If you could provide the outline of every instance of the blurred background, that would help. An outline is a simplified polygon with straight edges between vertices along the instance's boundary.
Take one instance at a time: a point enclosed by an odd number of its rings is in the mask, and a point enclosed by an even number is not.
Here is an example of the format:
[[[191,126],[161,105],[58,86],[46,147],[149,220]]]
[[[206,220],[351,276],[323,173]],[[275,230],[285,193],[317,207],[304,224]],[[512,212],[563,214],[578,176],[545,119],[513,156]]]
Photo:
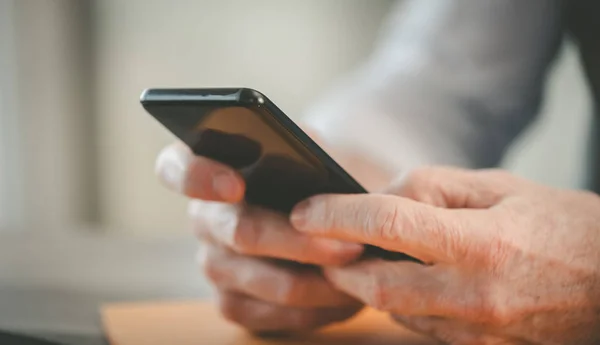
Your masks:
[[[301,118],[305,108],[338,78],[355,67],[368,56],[383,20],[393,1],[333,0],[213,0],[0,0],[0,226],[5,229],[33,228],[37,231],[62,231],[75,225],[84,231],[106,234],[121,233],[143,236],[179,234],[186,231],[186,203],[184,199],[165,190],[154,176],[154,160],[159,150],[174,139],[139,106],[139,94],[148,87],[250,86],[262,90],[296,120]],[[554,70],[542,116],[513,147],[504,165],[519,174],[556,186],[577,187],[582,181],[583,150],[588,116],[588,101],[577,59],[570,46],[566,45]]]
[[[138,101],[142,90],[149,87],[197,87],[246,86],[262,90],[295,120],[301,120],[304,110],[333,84],[367,58],[379,34],[380,28],[394,1],[335,0],[0,0],[0,327],[55,332],[98,332],[97,307],[108,301],[154,298],[206,296],[208,288],[193,260],[196,243],[187,228],[185,199],[162,188],[154,174],[154,160],[160,149],[174,138],[143,110]],[[574,47],[566,43],[552,72],[541,116],[512,147],[502,166],[520,175],[554,186],[576,188],[582,185],[590,106]]]

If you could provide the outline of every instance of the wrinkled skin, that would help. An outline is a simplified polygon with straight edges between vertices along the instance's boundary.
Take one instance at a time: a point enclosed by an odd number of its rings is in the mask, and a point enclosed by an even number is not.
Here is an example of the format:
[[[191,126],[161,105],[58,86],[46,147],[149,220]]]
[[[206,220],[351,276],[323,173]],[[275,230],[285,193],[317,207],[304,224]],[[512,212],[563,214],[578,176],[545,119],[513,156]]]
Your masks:
[[[157,173],[164,184],[175,191],[190,197],[189,213],[194,230],[201,242],[201,264],[206,275],[216,288],[222,313],[227,318],[254,332],[264,333],[277,332],[307,331],[348,319],[357,313],[364,306],[361,302],[336,289],[327,281],[318,267],[343,265],[356,260],[363,253],[363,245],[321,238],[303,234],[292,228],[287,216],[261,208],[248,206],[242,203],[246,187],[243,179],[237,172],[221,164],[203,157],[194,156],[185,145],[178,143],[165,148],[159,155],[156,165]],[[336,155],[336,159],[357,167],[352,173],[362,178],[363,184],[374,186],[389,178],[384,172],[374,174],[372,169],[363,168],[372,165],[356,157]]]
[[[474,171],[446,168],[428,168],[413,172],[385,194],[353,195],[328,195],[313,197],[297,206],[291,216],[292,226],[307,235],[358,243],[366,243],[408,254],[421,260],[427,264],[410,262],[360,261],[341,267],[330,266],[324,270],[327,279],[339,289],[368,305],[392,314],[395,320],[412,329],[451,344],[594,344],[600,341],[600,196],[591,193],[548,188],[497,170]]]

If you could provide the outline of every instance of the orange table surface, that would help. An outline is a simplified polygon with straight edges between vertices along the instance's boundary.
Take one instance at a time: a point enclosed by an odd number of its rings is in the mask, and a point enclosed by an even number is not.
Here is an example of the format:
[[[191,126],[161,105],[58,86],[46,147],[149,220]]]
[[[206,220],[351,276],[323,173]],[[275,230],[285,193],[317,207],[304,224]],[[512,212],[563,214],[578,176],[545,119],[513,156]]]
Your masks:
[[[211,302],[192,301],[184,302],[135,303],[106,305],[102,310],[102,317],[105,333],[111,345],[196,345],[200,344],[223,345],[298,345],[303,344],[360,345],[364,344],[375,345],[417,345],[435,344],[431,340],[415,334],[401,327],[384,314],[373,310],[365,310],[350,321],[330,326],[318,332],[291,338],[259,338],[251,335],[221,317],[216,307]]]

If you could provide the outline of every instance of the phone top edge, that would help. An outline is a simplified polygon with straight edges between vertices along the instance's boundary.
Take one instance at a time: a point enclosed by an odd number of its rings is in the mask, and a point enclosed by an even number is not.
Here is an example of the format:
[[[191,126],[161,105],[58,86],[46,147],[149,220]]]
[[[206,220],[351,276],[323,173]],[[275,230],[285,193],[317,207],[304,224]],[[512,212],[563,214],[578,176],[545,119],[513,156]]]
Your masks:
[[[185,102],[216,101],[238,101],[241,90],[240,88],[217,88],[195,89],[173,88],[153,88],[144,90],[140,98],[141,103],[170,102]]]
[[[237,88],[150,88],[146,89],[141,93],[140,100],[141,104],[160,102],[227,102],[260,103],[266,98],[261,92],[249,88],[239,87]]]

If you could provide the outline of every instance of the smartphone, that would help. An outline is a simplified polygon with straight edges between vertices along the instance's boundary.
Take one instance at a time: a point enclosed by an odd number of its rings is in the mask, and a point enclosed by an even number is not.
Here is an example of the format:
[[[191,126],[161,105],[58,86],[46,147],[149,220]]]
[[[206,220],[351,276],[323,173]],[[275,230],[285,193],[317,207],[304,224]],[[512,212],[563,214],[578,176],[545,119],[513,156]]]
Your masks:
[[[329,193],[344,194],[368,192],[364,188],[270,100],[263,94],[253,89],[242,88],[168,89],[146,89],[141,96],[141,103],[145,110],[188,146],[197,155],[206,157],[230,166],[240,172],[246,183],[245,202],[288,214],[295,204],[313,195]],[[365,251],[366,255],[393,260],[409,258],[404,254],[385,251],[379,248],[369,246]]]

